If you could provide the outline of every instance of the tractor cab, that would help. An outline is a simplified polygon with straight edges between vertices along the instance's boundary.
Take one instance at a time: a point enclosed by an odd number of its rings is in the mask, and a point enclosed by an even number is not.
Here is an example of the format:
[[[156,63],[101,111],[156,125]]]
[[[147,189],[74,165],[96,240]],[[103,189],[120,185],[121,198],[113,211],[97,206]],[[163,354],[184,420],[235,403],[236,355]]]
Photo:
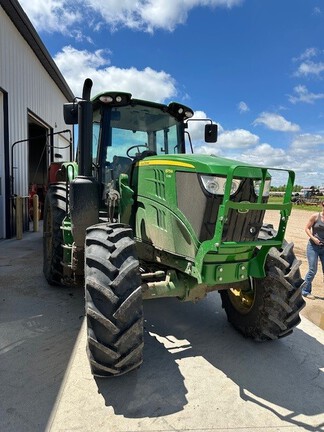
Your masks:
[[[102,206],[109,208],[111,196],[114,201],[114,206],[116,214],[116,202],[120,197],[120,187],[121,173],[128,176],[127,183],[132,186],[134,171],[139,161],[151,156],[181,155],[186,153],[186,137],[189,142],[191,152],[193,152],[190,136],[187,130],[189,121],[193,116],[193,110],[179,103],[172,102],[168,105],[139,99],[134,99],[130,93],[118,92],[106,92],[98,94],[90,102],[88,92],[84,89],[83,100],[78,102],[79,110],[74,103],[64,104],[64,116],[67,124],[79,124],[79,138],[77,154],[78,170],[79,175],[91,176],[98,181],[101,189]],[[210,119],[201,119],[205,123],[205,142],[217,142],[217,125],[212,123]],[[120,216],[115,214],[113,220]]]
[[[184,120],[191,117],[193,113],[190,109],[177,104],[176,109],[174,103],[171,111],[167,110],[165,106],[131,98],[131,94],[108,92],[93,98],[93,102],[92,167],[92,174],[102,184],[119,190],[118,179],[122,173],[131,175],[134,164],[139,160],[149,156],[185,153],[184,130]]]

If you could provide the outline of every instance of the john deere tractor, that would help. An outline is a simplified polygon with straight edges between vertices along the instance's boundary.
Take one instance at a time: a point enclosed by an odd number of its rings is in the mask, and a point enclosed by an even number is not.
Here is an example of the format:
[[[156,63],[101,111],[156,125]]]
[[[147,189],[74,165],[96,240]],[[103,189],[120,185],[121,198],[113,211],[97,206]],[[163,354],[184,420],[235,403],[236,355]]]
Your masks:
[[[103,377],[118,376],[137,368],[143,361],[143,300],[174,296],[183,301],[196,301],[217,290],[230,323],[245,336],[258,341],[273,340],[288,335],[300,321],[299,313],[304,305],[300,290],[300,263],[294,255],[293,246],[283,239],[290,212],[294,173],[286,170],[286,193],[281,203],[268,203],[271,180],[276,169],[250,165],[211,155],[193,154],[188,126],[194,111],[179,103],[162,104],[133,98],[131,94],[120,92],[104,92],[90,99],[92,81],[88,78],[84,83],[82,99],[64,106],[66,124],[78,124],[78,146],[76,161],[63,163],[57,174],[57,182],[51,184],[46,197],[44,217],[44,274],[50,284],[84,284],[87,325],[87,351],[93,375]],[[266,210],[277,212],[279,223],[278,229],[262,224]],[[217,126],[205,120],[205,142],[216,142]]]

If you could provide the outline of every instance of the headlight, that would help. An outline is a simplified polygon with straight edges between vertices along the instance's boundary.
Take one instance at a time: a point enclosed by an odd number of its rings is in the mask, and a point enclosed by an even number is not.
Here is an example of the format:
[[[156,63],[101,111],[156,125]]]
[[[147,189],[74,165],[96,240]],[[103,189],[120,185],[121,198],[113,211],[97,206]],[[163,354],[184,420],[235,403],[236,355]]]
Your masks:
[[[270,193],[271,181],[270,179],[266,180],[265,180],[263,192],[263,197],[268,197]],[[261,184],[261,180],[255,180],[253,181],[255,194],[256,194],[258,197]]]
[[[203,185],[207,192],[208,192],[215,195],[224,195],[225,188],[227,179],[223,177],[219,177],[213,176],[202,175],[201,178]],[[241,183],[241,180],[235,179],[232,180],[232,181],[230,194],[233,195],[238,189]]]

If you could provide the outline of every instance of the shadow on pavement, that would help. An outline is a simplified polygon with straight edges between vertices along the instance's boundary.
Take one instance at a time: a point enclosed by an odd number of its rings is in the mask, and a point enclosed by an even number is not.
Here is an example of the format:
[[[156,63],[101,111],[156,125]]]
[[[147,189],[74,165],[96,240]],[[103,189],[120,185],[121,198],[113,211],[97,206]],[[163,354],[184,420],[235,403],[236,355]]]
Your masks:
[[[166,415],[182,410],[187,403],[185,382],[179,366],[180,362],[189,357],[201,357],[223,373],[238,386],[241,399],[260,406],[276,414],[280,419],[305,430],[323,430],[324,425],[319,425],[315,428],[301,420],[299,416],[314,416],[323,414],[324,377],[320,369],[324,367],[323,346],[317,340],[298,328],[288,337],[274,342],[258,343],[245,339],[227,323],[225,315],[222,311],[218,293],[210,293],[207,298],[196,304],[182,303],[174,299],[147,300],[144,304],[146,330],[144,362],[140,369],[126,376],[106,380],[97,378],[98,391],[104,397],[106,405],[113,407],[115,413],[131,418],[157,417]],[[204,378],[207,391],[221,392],[225,389],[215,387],[211,391],[209,382],[210,378],[207,374]],[[228,396],[224,391],[224,402]],[[194,376],[194,370],[189,373]]]
[[[0,401],[0,430],[8,432],[44,431],[61,386],[82,322],[84,311],[83,292],[82,288],[66,288],[49,286],[42,274],[42,242],[41,233],[25,233],[23,240],[4,240],[0,242]]]
[[[180,372],[176,359],[172,353],[165,349],[164,345],[146,331],[144,340],[145,344],[144,355],[144,363],[141,368],[129,374],[119,377],[108,379],[95,378],[99,391],[104,397],[106,404],[114,408],[115,414],[120,414],[130,418],[155,417],[164,416],[181,411],[187,403],[186,395],[187,391],[184,382],[184,378]]]

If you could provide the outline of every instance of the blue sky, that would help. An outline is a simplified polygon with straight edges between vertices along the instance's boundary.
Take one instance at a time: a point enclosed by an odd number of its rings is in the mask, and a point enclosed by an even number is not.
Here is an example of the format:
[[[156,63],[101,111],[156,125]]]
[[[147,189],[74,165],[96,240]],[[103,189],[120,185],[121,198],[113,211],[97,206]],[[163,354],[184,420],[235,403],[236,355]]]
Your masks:
[[[84,78],[89,77],[94,81],[93,94],[105,90],[117,90],[130,91],[134,97],[164,102],[175,100],[190,106],[195,112],[196,117],[208,117],[220,125],[219,143],[208,145],[200,141],[201,133],[198,122],[192,122],[191,132],[195,143],[195,152],[214,154],[256,164],[294,170],[296,174],[296,184],[324,186],[324,2],[319,0],[98,0],[21,0],[21,4],[75,95],[80,97]]]

